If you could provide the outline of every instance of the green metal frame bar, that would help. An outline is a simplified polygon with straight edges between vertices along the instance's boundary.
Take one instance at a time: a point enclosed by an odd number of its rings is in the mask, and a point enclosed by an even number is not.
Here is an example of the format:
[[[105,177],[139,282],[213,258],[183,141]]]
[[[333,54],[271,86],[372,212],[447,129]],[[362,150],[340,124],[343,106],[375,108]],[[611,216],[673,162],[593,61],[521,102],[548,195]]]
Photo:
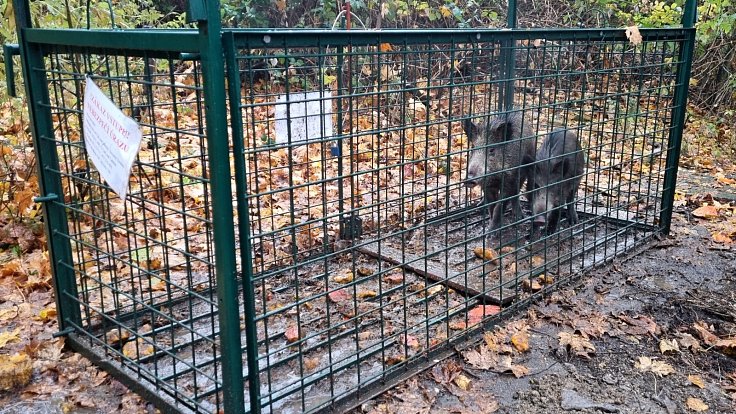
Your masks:
[[[242,365],[237,273],[235,250],[234,218],[232,212],[232,194],[230,186],[230,157],[227,118],[226,91],[224,75],[225,69],[223,54],[222,34],[218,0],[207,0],[205,4],[206,13],[205,20],[197,20],[198,32],[197,45],[201,55],[201,59],[206,115],[206,128],[210,173],[215,179],[211,180],[211,186],[216,279],[217,283],[218,313],[220,326],[221,364],[223,387],[223,401],[224,411],[228,413],[244,413],[244,384],[242,374]]]
[[[668,234],[670,230],[673,211],[675,190],[685,118],[687,110],[687,101],[693,54],[695,42],[695,30],[694,26],[696,21],[697,5],[696,0],[686,0],[682,21],[682,25],[687,31],[685,40],[680,48],[679,59],[680,63],[677,70],[676,87],[674,94],[674,107],[668,143],[669,145],[665,168],[664,189],[660,214],[660,226],[663,233]]]
[[[3,47],[3,53],[5,62],[5,74],[7,90],[9,96],[13,97],[17,97],[15,84],[14,80],[15,76],[15,73],[13,65],[13,56],[20,55],[20,50],[19,45],[15,44],[4,44]]]
[[[526,39],[571,40],[612,41],[627,41],[624,29],[575,29],[519,29],[500,31],[496,29],[422,30],[403,31],[399,30],[389,30],[373,31],[369,30],[333,31],[308,29],[298,30],[282,30],[278,31],[247,29],[224,29],[225,32],[232,31],[235,37],[235,46],[241,48],[246,46],[261,49],[293,47],[310,47],[328,44],[332,47],[353,45],[353,46],[376,45],[377,42],[407,45],[426,44],[429,37],[435,43],[462,42],[470,43]],[[689,31],[687,28],[672,28],[668,29],[639,29],[644,41],[685,40]]]
[[[32,24],[28,0],[13,0],[19,40],[23,74],[25,81],[26,98],[29,104],[29,118],[38,165],[39,183],[45,221],[45,229],[51,264],[52,277],[56,293],[55,298],[60,332],[74,325],[81,325],[81,311],[74,301],[66,298],[77,298],[78,294],[75,276],[71,266],[59,266],[60,263],[73,263],[71,244],[65,235],[69,233],[68,223],[63,201],[63,191],[60,176],[49,171],[60,171],[57,149],[53,142],[54,133],[47,79],[44,70],[44,57],[41,47],[28,43],[25,32]]]
[[[515,83],[513,78],[515,66],[515,40],[513,39],[505,39],[502,43],[501,56],[501,73],[505,81],[503,86],[499,88],[498,111],[509,111],[513,109]],[[517,23],[517,13],[516,0],[508,0],[507,25],[507,29],[516,29]]]
[[[165,52],[173,50],[180,50],[184,52],[199,52],[197,40],[197,30],[170,30],[166,29],[146,30],[141,29],[129,30],[112,30],[54,29],[27,29],[25,39],[26,43],[40,43],[59,46],[84,47],[103,47],[108,50],[112,48],[131,51],[144,51],[148,53],[158,51]]]
[[[223,42],[229,82],[228,86],[233,150],[236,179],[236,192],[238,216],[238,226],[240,234],[243,294],[245,317],[247,366],[248,370],[248,389],[250,401],[250,412],[256,414],[261,412],[260,396],[260,383],[258,357],[258,337],[256,323],[255,296],[253,279],[251,233],[247,195],[247,184],[242,114],[240,110],[241,94],[241,80],[239,74],[239,67],[235,55],[234,39],[231,33],[224,33]]]

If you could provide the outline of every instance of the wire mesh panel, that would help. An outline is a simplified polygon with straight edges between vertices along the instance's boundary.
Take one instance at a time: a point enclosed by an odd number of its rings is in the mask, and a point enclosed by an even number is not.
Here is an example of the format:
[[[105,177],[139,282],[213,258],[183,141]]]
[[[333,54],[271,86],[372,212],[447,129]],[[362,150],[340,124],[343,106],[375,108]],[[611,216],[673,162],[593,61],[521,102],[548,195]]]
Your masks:
[[[78,348],[87,350],[94,359],[138,382],[144,388],[177,401],[181,408],[204,412],[215,412],[222,403],[218,311],[215,282],[209,164],[204,129],[204,103],[202,97],[202,79],[198,63],[182,59],[181,51],[122,51],[116,48],[93,48],[43,45],[43,64],[33,68],[33,76],[46,81],[49,101],[34,109],[38,113],[48,112],[53,124],[52,134],[39,137],[37,147],[53,151],[58,163],[43,165],[45,179],[59,182],[62,194],[46,201],[50,206],[61,207],[68,229],[56,229],[70,246],[69,257],[57,257],[57,273],[70,273],[78,294],[63,294],[59,301],[80,310],[80,318],[65,319],[74,334],[70,339]],[[132,171],[128,196],[123,200],[112,191],[89,158],[82,129],[84,84],[87,74],[126,115],[137,120],[144,137]],[[154,37],[140,38],[144,44],[155,45]]]
[[[312,412],[356,397],[410,372],[407,368],[433,359],[491,318],[508,313],[572,277],[628,251],[660,232],[667,160],[674,124],[676,80],[684,34],[680,31],[648,31],[642,44],[633,46],[620,31],[541,31],[499,32],[320,33],[232,32],[231,66],[240,73],[231,95],[235,157],[241,157],[245,192],[237,194],[248,213],[239,234],[251,256],[244,262],[245,292],[255,292],[258,350],[248,355],[258,360],[261,402],[265,412]],[[553,147],[552,133],[579,142],[578,146]],[[519,193],[523,212],[517,215],[512,207]],[[498,141],[488,129],[503,124]],[[497,224],[490,218],[495,208],[504,216]],[[473,140],[472,128],[485,132]],[[559,227],[549,224],[559,212]],[[480,170],[477,179],[470,179],[472,169]],[[531,170],[537,178],[523,176]]]

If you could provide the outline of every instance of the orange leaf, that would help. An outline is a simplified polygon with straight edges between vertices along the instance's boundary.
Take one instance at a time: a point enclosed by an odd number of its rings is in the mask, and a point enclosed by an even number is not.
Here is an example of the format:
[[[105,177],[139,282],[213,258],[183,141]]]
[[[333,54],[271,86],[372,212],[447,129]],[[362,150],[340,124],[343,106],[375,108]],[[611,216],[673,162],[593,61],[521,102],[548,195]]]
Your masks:
[[[478,305],[468,312],[468,325],[471,326],[478,324],[485,316],[489,316],[494,315],[499,313],[501,309],[498,305]]]
[[[284,335],[287,341],[287,343],[293,343],[300,339],[300,334],[298,326],[294,325],[286,329],[285,333]]]
[[[719,218],[717,207],[710,205],[706,205],[700,207],[696,209],[692,212],[693,216],[700,218],[709,219]]]

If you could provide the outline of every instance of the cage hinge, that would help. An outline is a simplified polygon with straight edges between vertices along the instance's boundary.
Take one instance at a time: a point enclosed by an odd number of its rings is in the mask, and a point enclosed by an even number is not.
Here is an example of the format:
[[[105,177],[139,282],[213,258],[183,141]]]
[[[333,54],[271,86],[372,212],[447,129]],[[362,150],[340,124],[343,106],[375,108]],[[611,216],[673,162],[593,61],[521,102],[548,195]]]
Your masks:
[[[186,17],[186,21],[189,23],[194,23],[207,20],[206,8],[204,0],[190,0],[187,2]]]
[[[47,194],[49,195],[43,196],[34,197],[33,200],[35,203],[41,203],[53,201],[57,201],[59,198],[58,194],[51,193]]]
[[[52,334],[52,337],[56,338],[64,336],[67,336],[71,334],[75,331],[75,329],[71,327],[65,329],[64,330],[58,331]]]

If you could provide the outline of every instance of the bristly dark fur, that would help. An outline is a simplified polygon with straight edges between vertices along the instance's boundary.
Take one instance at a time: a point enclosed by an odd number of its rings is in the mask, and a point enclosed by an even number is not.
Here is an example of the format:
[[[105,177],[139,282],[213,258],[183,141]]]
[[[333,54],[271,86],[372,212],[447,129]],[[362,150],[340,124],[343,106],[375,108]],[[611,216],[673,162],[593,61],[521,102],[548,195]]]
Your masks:
[[[523,216],[518,197],[521,191],[521,186],[526,182],[528,190],[533,187],[533,164],[536,152],[535,142],[527,127],[523,125],[523,113],[513,112],[496,116],[478,125],[466,121],[464,125],[466,133],[471,141],[473,148],[469,153],[466,184],[471,186],[480,184],[484,192],[484,197],[492,212],[492,229],[500,227],[504,208],[507,201],[511,201],[517,219]]]

